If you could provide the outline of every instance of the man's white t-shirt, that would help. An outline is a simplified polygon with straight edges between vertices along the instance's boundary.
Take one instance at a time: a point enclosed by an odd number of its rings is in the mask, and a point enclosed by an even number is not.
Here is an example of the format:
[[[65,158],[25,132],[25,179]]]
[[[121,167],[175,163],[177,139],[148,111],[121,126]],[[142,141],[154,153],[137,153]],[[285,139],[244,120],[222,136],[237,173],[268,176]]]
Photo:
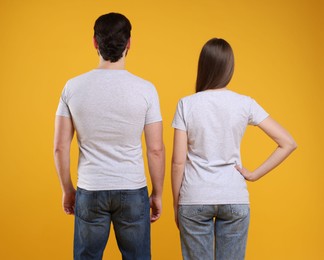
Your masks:
[[[115,70],[95,69],[72,79],[67,82],[63,90],[56,115],[72,118],[73,124],[76,131],[79,147],[78,180],[77,186],[87,190],[106,190],[137,189],[146,186],[146,181],[143,162],[141,137],[145,125],[161,121],[161,117],[158,97],[155,87],[150,83],[124,70]]]
[[[257,125],[270,115],[254,100],[247,96],[241,95],[229,90],[207,90],[183,98],[179,101],[172,125],[173,127],[187,132],[188,140],[188,149],[187,160],[185,166],[184,177],[181,188],[179,204],[248,204],[249,202],[249,196],[244,177],[234,168],[236,164],[241,165],[240,144],[247,125]]]

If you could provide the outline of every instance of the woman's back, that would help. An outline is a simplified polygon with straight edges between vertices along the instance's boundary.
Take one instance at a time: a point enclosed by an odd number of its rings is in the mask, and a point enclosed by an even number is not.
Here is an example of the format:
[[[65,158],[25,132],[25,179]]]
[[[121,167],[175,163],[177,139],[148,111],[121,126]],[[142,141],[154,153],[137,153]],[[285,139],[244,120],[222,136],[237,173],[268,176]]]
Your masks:
[[[211,90],[199,92],[193,95],[184,98],[180,100],[173,123],[173,127],[187,132],[188,140],[188,158],[185,169],[185,174],[180,196],[180,204],[187,204],[206,203],[210,204],[241,203],[249,203],[248,194],[244,178],[240,174],[234,167],[237,163],[241,165],[240,150],[240,143],[243,135],[248,124],[257,125],[269,115],[252,98],[224,89],[221,90]]]
[[[175,129],[174,136],[171,176],[175,221],[180,231],[182,253],[184,260],[205,259],[215,259],[244,259],[249,223],[249,196],[245,181],[256,181],[280,164],[296,147],[296,143],[288,132],[266,113],[252,98],[230,91],[226,88],[232,77],[234,69],[234,56],[231,46],[223,39],[213,38],[204,45],[199,56],[196,86],[196,94],[184,98],[179,101],[172,125]],[[278,146],[266,160],[258,167],[253,172],[242,166],[240,155],[240,144],[247,124],[256,125],[268,135]]]

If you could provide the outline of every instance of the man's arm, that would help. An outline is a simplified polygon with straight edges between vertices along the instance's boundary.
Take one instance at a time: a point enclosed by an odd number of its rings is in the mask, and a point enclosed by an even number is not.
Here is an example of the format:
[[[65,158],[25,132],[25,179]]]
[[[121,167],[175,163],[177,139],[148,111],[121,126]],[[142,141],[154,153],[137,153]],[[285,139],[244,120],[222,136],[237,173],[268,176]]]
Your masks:
[[[70,148],[74,133],[74,129],[73,124],[71,118],[60,116],[56,116],[55,124],[54,145],[54,156],[55,164],[62,190],[63,195],[62,202],[65,213],[70,214],[74,214],[75,194],[75,189],[72,182],[70,172]]]
[[[151,216],[151,222],[154,222],[159,219],[162,211],[162,195],[164,178],[165,170],[165,153],[163,141],[163,131],[162,122],[157,122],[151,124],[145,125],[144,130],[146,144],[147,150],[147,155],[149,171],[151,179],[152,187],[152,192],[150,196]]]

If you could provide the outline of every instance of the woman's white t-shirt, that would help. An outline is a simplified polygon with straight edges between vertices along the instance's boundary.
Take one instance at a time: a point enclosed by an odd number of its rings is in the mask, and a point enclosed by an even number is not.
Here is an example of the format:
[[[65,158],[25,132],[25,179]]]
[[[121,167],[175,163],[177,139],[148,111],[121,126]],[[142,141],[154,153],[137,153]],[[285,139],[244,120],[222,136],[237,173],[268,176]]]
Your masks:
[[[236,164],[241,165],[240,144],[247,125],[257,125],[270,115],[254,100],[247,96],[241,95],[229,90],[207,90],[183,98],[179,101],[172,125],[173,127],[187,132],[188,140],[188,147],[187,160],[185,165],[184,178],[181,186],[179,204],[185,205],[186,204],[249,204],[249,195],[244,177],[234,168]]]

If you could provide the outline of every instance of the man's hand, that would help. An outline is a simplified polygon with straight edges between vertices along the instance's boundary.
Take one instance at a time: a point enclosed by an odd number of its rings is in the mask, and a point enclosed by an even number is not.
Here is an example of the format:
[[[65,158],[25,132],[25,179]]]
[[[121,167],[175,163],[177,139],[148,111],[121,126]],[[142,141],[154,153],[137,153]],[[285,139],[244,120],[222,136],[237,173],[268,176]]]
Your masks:
[[[75,201],[75,197],[76,193],[75,189],[74,189],[69,192],[63,193],[62,203],[64,212],[69,215],[74,215]]]
[[[152,195],[151,194],[150,198],[151,218],[150,216],[151,223],[152,223],[156,221],[160,218],[162,211],[162,199],[160,197],[156,197]]]

